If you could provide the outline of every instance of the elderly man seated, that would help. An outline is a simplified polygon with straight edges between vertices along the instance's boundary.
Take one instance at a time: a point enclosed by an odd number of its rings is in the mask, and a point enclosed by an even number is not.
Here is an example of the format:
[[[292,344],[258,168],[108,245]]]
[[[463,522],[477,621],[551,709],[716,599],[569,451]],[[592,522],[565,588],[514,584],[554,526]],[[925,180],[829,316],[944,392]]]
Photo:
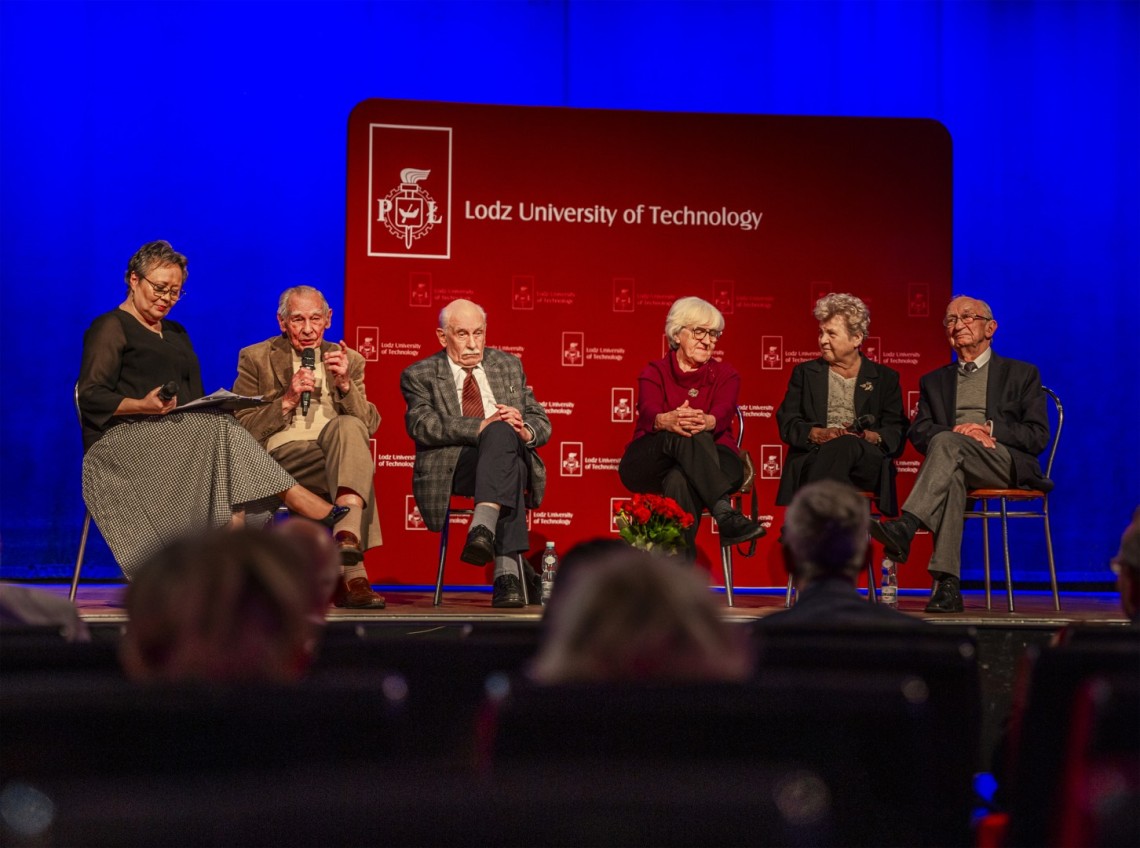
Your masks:
[[[349,507],[349,512],[334,528],[342,563],[342,576],[333,600],[337,606],[353,608],[384,608],[385,599],[372,590],[363,563],[363,551],[381,544],[373,480],[374,469],[369,439],[381,423],[377,408],[368,401],[364,380],[365,359],[342,342],[338,345],[322,339],[333,314],[321,291],[309,286],[294,286],[281,294],[277,314],[281,334],[240,350],[234,393],[261,396],[270,403],[237,412],[238,419],[284,469],[309,488],[327,492],[336,504]]]

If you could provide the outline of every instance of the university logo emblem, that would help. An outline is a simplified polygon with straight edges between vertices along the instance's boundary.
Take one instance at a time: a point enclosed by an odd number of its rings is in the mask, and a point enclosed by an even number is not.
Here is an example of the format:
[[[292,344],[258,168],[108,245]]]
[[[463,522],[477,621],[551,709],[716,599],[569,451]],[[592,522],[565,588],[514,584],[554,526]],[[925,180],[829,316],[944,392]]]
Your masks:
[[[378,218],[392,235],[403,240],[406,248],[410,250],[414,241],[424,236],[437,224],[444,220],[439,216],[437,202],[418,183],[427,179],[432,171],[406,168],[400,171],[401,184],[379,200]]]

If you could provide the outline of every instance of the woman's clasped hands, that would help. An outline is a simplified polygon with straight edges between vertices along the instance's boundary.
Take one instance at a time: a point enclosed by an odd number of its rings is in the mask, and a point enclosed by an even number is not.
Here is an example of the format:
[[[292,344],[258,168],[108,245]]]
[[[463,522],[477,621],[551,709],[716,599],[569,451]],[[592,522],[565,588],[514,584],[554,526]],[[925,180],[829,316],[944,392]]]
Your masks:
[[[713,426],[713,416],[705,414],[702,410],[691,408],[687,399],[682,405],[673,410],[658,414],[655,419],[656,429],[672,432],[687,437],[700,433]]]

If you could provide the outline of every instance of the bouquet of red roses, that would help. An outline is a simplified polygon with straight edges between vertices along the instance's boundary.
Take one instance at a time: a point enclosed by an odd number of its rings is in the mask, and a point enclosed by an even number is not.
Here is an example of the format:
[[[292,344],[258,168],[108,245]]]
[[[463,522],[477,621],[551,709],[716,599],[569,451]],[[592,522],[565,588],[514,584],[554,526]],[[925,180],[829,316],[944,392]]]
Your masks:
[[[682,532],[693,525],[693,516],[686,512],[672,498],[651,494],[635,494],[632,498],[619,503],[614,507],[615,521],[622,538],[632,546],[650,551],[660,551],[670,555],[685,549],[686,543]]]

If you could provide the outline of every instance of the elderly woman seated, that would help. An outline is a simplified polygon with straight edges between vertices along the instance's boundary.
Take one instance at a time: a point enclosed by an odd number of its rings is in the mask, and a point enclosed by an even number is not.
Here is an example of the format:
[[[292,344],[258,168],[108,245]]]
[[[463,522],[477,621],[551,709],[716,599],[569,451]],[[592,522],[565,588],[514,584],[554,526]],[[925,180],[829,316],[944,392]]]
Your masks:
[[[663,494],[673,499],[696,519],[686,533],[687,546],[692,552],[702,509],[708,509],[718,523],[722,544],[740,544],[764,535],[764,528],[735,509],[730,498],[743,482],[744,470],[732,431],[740,385],[740,373],[726,362],[713,359],[712,352],[724,332],[725,318],[713,305],[695,296],[676,300],[666,316],[665,332],[670,348],[668,355],[647,364],[640,375],[634,438],[626,448],[618,469],[622,482],[631,492]]]
[[[877,492],[880,512],[893,515],[897,510],[894,495],[892,458],[898,456],[905,446],[907,428],[898,373],[865,357],[860,348],[866,338],[871,314],[862,300],[852,295],[831,293],[817,300],[812,314],[819,323],[820,357],[794,366],[785,396],[776,414],[780,437],[791,448],[780,481],[776,503],[783,506],[790,504],[796,492],[807,483],[827,479],[850,483],[858,489]]]
[[[304,487],[269,456],[232,415],[208,411],[185,411],[179,407],[204,396],[200,365],[186,328],[168,316],[186,294],[187,258],[163,240],[145,244],[128,260],[125,299],[115,308],[95,318],[86,332],[76,391],[84,437],[83,497],[100,531],[128,580],[150,554],[184,535],[231,523],[242,524],[246,513],[269,512],[280,497],[293,513],[333,526],[350,512],[349,507],[335,506]]]

